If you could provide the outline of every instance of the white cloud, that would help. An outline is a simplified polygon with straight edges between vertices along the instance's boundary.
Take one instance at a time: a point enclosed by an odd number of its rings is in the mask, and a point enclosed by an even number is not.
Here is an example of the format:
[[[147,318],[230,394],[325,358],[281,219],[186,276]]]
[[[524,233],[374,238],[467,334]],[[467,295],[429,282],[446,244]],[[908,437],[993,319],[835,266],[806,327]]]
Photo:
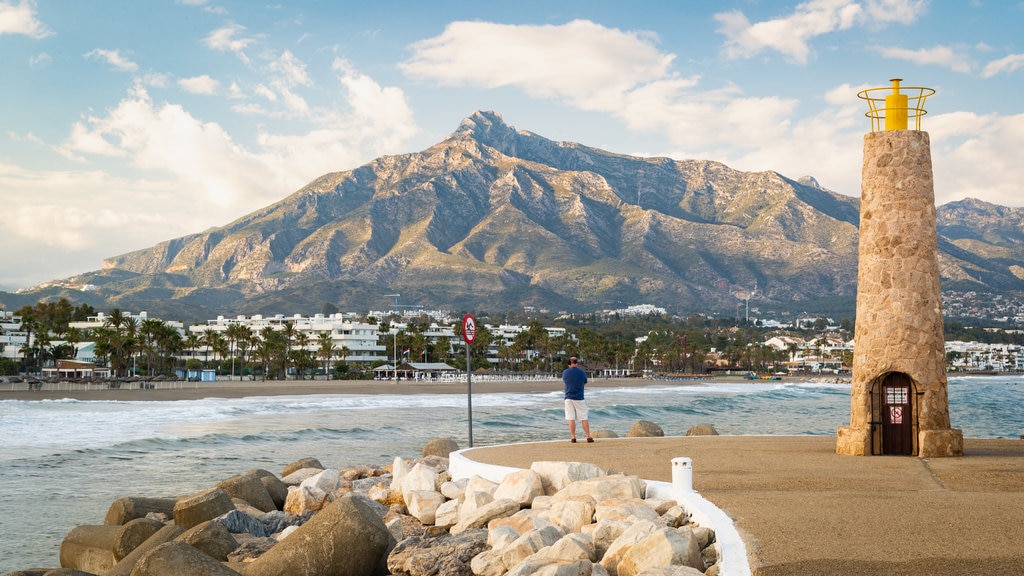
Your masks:
[[[10,274],[3,280],[14,288],[99,268],[102,259],[225,223],[283,198],[306,183],[328,172],[351,168],[380,155],[397,153],[417,131],[412,112],[401,89],[382,86],[350,65],[334,65],[344,111],[309,107],[303,121],[288,126],[314,126],[288,135],[261,127],[255,146],[247,147],[236,140],[221,124],[197,118],[179,104],[154,102],[140,81],[119,103],[100,114],[86,116],[71,126],[68,136],[55,150],[86,167],[76,171],[37,171],[0,163],[0,187],[10,205],[0,268],[30,271],[21,276]],[[121,176],[95,167],[109,165],[130,167],[138,176]],[[42,144],[37,138],[10,136],[17,139]],[[40,272],[39,260],[47,262],[46,272]]]
[[[268,67],[275,75],[275,82],[283,86],[291,87],[300,86],[312,86],[313,84],[306,70],[306,65],[296,57],[290,51],[285,50],[280,57],[270,63]]]
[[[1008,115],[978,115],[967,111],[926,117],[927,128],[932,138],[933,169],[935,176],[936,201],[940,204],[969,197],[979,198],[989,202],[1010,206],[1021,206],[1020,182],[1024,182],[1024,165],[1020,161],[1018,150],[1024,149],[1024,114]]]
[[[21,0],[17,5],[7,0],[0,2],[0,35],[8,34],[23,35],[36,39],[41,39],[54,35],[53,31],[42,22],[36,18],[36,2],[32,0]]]
[[[134,72],[138,70],[138,65],[122,56],[118,50],[95,49],[83,55],[87,58],[106,62],[118,71]]]
[[[1011,54],[1002,58],[989,62],[984,68],[981,74],[982,77],[989,78],[999,74],[1007,74],[1012,73],[1024,67],[1024,54]]]
[[[189,93],[207,95],[213,95],[218,91],[219,84],[216,80],[207,75],[201,75],[195,77],[179,79],[178,84],[182,89]]]
[[[249,63],[250,60],[244,51],[255,42],[255,38],[246,38],[238,37],[246,31],[245,27],[235,23],[230,23],[225,26],[211,32],[204,40],[205,45],[210,48],[215,50],[232,52],[245,63]]]
[[[971,73],[973,66],[971,60],[968,56],[955,50],[949,46],[937,45],[931,48],[923,48],[915,50],[891,47],[879,47],[875,49],[882,55],[887,58],[906,60],[919,65],[937,65],[961,73]]]
[[[450,86],[478,86],[486,88],[513,86],[536,98],[555,98],[565,100],[582,109],[609,110],[620,104],[624,93],[640,84],[667,76],[674,55],[658,52],[652,35],[610,29],[586,20],[576,20],[563,25],[508,25],[483,22],[453,22],[438,36],[412,44],[413,57],[398,66],[405,74],[414,79],[429,80]]]
[[[782,17],[753,23],[739,10],[716,14],[715,19],[721,24],[717,31],[726,37],[724,49],[726,56],[733,58],[749,58],[765,50],[774,50],[801,64],[806,63],[811,55],[810,41],[819,36],[861,25],[878,26],[893,22],[907,24],[913,22],[926,6],[925,0],[870,0],[863,2],[848,0],[812,0],[796,6],[792,14]]]

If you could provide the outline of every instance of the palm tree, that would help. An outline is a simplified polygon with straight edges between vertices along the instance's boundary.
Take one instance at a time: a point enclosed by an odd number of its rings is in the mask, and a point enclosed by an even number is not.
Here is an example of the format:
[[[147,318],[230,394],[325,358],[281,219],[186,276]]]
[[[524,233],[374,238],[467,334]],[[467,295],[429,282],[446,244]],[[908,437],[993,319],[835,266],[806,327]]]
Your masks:
[[[229,353],[231,357],[231,369],[230,374],[233,379],[235,374],[234,365],[237,344],[242,336],[246,326],[239,323],[232,323],[228,325],[225,334],[230,348]]]
[[[296,349],[291,353],[291,360],[295,368],[297,379],[304,379],[304,374],[306,366],[306,362],[309,356],[308,346],[310,341],[309,335],[305,332],[297,332],[294,337]]]
[[[337,350],[333,342],[331,332],[323,331],[318,334],[318,347],[317,356],[324,362],[324,375],[330,380],[330,373],[329,368],[331,360],[335,357]]]

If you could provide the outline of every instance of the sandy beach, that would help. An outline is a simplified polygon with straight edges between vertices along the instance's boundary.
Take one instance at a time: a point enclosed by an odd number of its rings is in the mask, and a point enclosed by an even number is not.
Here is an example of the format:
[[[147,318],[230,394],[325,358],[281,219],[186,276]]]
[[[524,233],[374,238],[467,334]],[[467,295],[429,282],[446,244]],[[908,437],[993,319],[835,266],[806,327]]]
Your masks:
[[[137,383],[117,389],[110,389],[100,385],[43,384],[42,390],[29,390],[26,383],[0,383],[0,400],[36,400],[68,398],[82,400],[169,401],[208,398],[237,398],[255,396],[336,394],[467,394],[467,385],[463,382],[434,382],[402,380],[396,381],[386,380],[221,380],[214,382],[160,382],[155,389],[139,389]],[[562,390],[562,381],[487,381],[473,379],[472,394],[508,392],[546,392]],[[663,381],[635,378],[593,378],[588,382],[587,387],[615,387],[665,385],[689,385],[700,381],[691,380]],[[742,377],[717,378],[718,381],[743,382]]]

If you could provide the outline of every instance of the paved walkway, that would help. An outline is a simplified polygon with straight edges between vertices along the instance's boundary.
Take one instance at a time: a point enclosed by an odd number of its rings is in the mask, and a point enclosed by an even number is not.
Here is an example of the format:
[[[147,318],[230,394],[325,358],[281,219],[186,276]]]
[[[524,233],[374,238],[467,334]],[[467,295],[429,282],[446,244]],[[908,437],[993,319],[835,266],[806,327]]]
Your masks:
[[[671,458],[685,456],[693,459],[693,488],[727,513],[734,521],[746,543],[755,576],[894,575],[966,576],[1024,574],[1024,440],[966,439],[964,457],[932,459],[887,456],[855,457],[834,454],[835,437],[782,437],[704,436],[700,437],[601,439],[592,444],[565,441],[478,448],[465,453],[466,457],[480,462],[525,468],[537,460],[588,461],[608,470],[635,474],[647,479],[671,482]]]

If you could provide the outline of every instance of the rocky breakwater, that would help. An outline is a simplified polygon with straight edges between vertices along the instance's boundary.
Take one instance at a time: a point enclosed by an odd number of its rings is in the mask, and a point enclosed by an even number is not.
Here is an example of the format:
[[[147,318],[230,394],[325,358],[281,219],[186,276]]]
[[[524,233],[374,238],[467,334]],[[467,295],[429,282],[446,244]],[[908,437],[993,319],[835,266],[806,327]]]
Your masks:
[[[497,483],[478,476],[452,481],[446,455],[457,446],[445,438],[425,446],[424,457],[409,461],[397,457],[390,466],[326,469],[313,457],[286,465],[280,477],[265,470],[250,470],[197,493],[173,498],[127,497],[113,502],[102,524],[75,527],[62,541],[59,568],[34,568],[10,573],[6,576],[290,576],[463,575],[492,576],[538,574],[549,575],[674,576],[718,574],[720,555],[713,530],[693,524],[688,513],[674,501],[645,498],[645,482],[636,476],[608,473],[591,464],[575,462],[535,462],[530,469],[512,472]]]

